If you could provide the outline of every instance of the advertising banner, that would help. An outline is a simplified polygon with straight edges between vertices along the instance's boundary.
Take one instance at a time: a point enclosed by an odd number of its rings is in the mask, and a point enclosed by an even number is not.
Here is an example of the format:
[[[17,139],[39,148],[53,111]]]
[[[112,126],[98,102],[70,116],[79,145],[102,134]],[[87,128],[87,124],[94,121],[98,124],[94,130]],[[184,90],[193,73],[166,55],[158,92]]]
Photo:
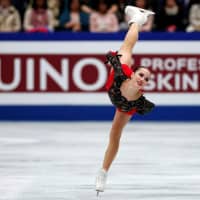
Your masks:
[[[105,60],[105,55],[98,55],[100,54],[92,55],[83,54],[71,55],[50,55],[46,54],[38,55],[28,55],[21,54],[17,55],[0,55],[1,73],[0,92],[17,92],[15,93],[24,92],[40,92],[44,93],[57,92],[62,93],[69,92],[100,92],[105,91],[104,86],[106,82],[109,71],[109,68],[104,64]],[[144,66],[150,69],[152,76],[145,90],[152,93],[186,93],[184,92],[193,93],[200,93],[200,55],[183,55],[175,54],[171,55],[147,54],[143,55],[137,55],[133,57],[133,66]]]

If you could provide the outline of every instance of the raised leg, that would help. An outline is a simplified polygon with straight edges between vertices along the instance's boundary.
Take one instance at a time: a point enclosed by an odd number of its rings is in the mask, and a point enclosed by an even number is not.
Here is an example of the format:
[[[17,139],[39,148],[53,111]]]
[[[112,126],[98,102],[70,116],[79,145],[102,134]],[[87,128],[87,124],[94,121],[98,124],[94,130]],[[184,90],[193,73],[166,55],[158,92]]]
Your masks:
[[[146,10],[132,6],[127,6],[125,9],[125,13],[128,19],[129,19],[128,23],[129,25],[129,29],[126,35],[119,51],[119,54],[121,54],[120,62],[123,64],[128,64],[126,65],[131,66],[132,64],[132,54],[133,48],[135,45],[138,39],[138,35],[140,27],[144,24],[145,24],[148,19],[148,16],[154,14],[154,12]]]
[[[122,55],[120,58],[120,62],[123,64],[128,64],[126,65],[131,66],[133,64],[132,61],[132,54],[133,48],[135,45],[138,39],[139,27],[140,26],[136,23],[132,23],[129,28],[129,29],[121,46],[118,53]]]

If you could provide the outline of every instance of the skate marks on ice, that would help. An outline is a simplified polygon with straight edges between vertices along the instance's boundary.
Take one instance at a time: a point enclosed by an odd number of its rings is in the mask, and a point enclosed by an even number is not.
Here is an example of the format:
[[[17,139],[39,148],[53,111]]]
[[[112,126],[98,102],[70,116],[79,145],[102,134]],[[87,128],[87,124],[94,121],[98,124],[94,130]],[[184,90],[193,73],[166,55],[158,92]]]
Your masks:
[[[147,200],[200,200],[200,137],[200,125],[196,123],[140,123],[132,122],[125,128],[120,147],[120,151],[109,172],[106,190],[97,197],[94,185],[96,174],[101,164],[108,139],[108,134],[111,124],[109,123],[72,123],[0,123],[0,200],[86,200],[101,199],[108,200],[112,199],[119,200],[131,200],[136,199]]]

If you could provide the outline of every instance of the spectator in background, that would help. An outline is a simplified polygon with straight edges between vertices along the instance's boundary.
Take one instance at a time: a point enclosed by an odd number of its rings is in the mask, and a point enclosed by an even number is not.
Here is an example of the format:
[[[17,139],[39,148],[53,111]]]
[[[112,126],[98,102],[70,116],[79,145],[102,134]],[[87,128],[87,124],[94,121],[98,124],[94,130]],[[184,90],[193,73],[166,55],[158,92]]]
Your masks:
[[[60,10],[62,2],[61,0],[48,0],[48,5],[49,11],[50,9],[53,15],[53,26],[54,28],[58,28],[59,26],[59,22]]]
[[[96,2],[93,0],[94,1],[90,0],[80,0],[81,8],[82,11],[88,14],[90,14],[95,11],[95,8]]]
[[[146,23],[141,27],[140,32],[147,32],[152,31],[154,22],[154,15],[153,15],[149,16],[149,17]],[[135,4],[133,4],[137,7],[148,10],[152,10],[153,9],[149,6],[148,1],[149,0],[135,0]]]
[[[154,12],[157,13],[159,12],[161,7],[162,7],[163,2],[162,1],[164,0],[148,0],[148,3]]]
[[[127,21],[126,18],[124,14],[124,10],[127,5],[133,5],[133,1],[131,0],[118,0],[117,4],[118,6],[118,8],[116,14],[118,19],[119,25],[119,27],[121,31],[126,30],[127,32],[128,26],[128,25],[126,21]]]
[[[54,25],[53,16],[52,12],[48,9],[47,4],[47,0],[33,0],[32,6],[28,8],[27,9],[25,13],[24,20],[24,30],[27,32],[46,32],[53,31],[54,29]]]
[[[97,12],[99,5],[98,6],[99,2],[98,0],[97,1],[91,0],[80,0],[81,6],[82,13],[83,11],[88,17],[89,18],[91,14]],[[107,5],[108,9],[107,12],[110,13],[114,13],[115,15],[118,10],[118,0],[107,0],[103,2]]]
[[[119,31],[119,25],[117,17],[114,13],[110,11],[108,6],[106,2],[106,0],[99,0],[98,2],[97,11],[92,13],[91,12],[90,19],[90,31],[93,32],[115,32]]]
[[[94,13],[96,9],[97,10],[99,2],[98,0],[96,1],[92,0],[94,1],[90,0],[80,0],[81,4],[81,10],[89,14],[93,13],[93,11]],[[105,3],[106,3],[108,7],[108,11],[106,12],[111,13],[116,13],[118,10],[118,0],[106,0]]]
[[[187,0],[187,4],[186,6],[189,11],[190,9],[193,4],[197,4],[200,3],[200,0]],[[185,0],[185,1],[186,1],[186,0]]]
[[[108,8],[108,13],[116,13],[118,10],[118,0],[108,0],[104,2],[107,4]]]
[[[81,5],[79,0],[69,0],[67,4],[65,4],[66,7],[63,11],[60,18],[60,25],[62,30],[77,31],[84,31],[88,30],[88,26],[89,20],[88,14],[85,13],[81,11]]]
[[[184,17],[184,12],[182,7],[178,2],[177,0],[165,0],[163,1],[163,5],[160,10],[160,11],[156,17],[156,30],[163,31],[171,32],[180,31],[184,30],[184,21],[183,23]]]
[[[19,12],[21,17],[21,22],[23,22],[24,14],[25,11],[29,4],[30,4],[30,0],[22,0],[24,1],[20,0],[13,0],[11,1],[12,3]]]
[[[11,0],[0,0],[0,31],[3,32],[17,32],[21,30],[21,19],[18,10],[12,5]]]
[[[191,6],[189,10],[189,24],[186,29],[187,33],[188,32],[200,31],[200,0],[196,0]]]

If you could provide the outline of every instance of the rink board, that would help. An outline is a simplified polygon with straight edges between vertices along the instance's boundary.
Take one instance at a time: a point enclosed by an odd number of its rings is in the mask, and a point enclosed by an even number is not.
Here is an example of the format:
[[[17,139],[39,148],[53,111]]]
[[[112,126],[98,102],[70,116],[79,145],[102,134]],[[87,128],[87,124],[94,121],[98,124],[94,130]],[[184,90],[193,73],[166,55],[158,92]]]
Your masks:
[[[0,114],[1,112],[0,120],[37,120],[41,121],[50,120],[111,120],[114,113],[114,109],[109,100],[105,90],[105,85],[109,71],[108,67],[104,64],[106,52],[111,49],[116,51],[120,47],[124,34],[80,34],[81,38],[73,34],[60,33],[58,34],[43,35],[21,34],[0,34]],[[134,65],[142,65],[147,67],[151,70],[153,75],[149,85],[145,91],[145,96],[153,101],[157,105],[153,112],[145,116],[134,115],[133,120],[190,121],[200,121],[200,57],[199,50],[200,42],[196,34],[154,34],[150,33],[148,34],[142,34],[142,38],[137,44],[133,52],[133,59]]]

